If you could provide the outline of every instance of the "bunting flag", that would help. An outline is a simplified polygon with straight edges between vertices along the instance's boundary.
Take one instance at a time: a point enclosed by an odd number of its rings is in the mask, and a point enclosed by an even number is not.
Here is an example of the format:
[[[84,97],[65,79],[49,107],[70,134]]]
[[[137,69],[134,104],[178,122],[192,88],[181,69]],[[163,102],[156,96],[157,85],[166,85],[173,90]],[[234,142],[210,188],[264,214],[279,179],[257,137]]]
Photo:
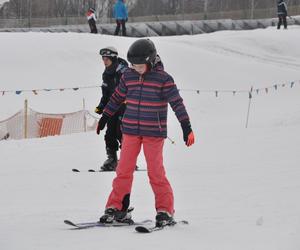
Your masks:
[[[268,91],[272,89],[278,90],[279,87],[284,87],[288,85],[292,88],[298,83],[299,84],[300,84],[300,80],[296,81],[294,81],[289,83],[289,84],[285,83],[281,84],[274,84],[271,86],[260,88],[253,89],[253,87],[252,86],[250,93],[249,90],[210,90],[188,89],[178,89],[179,91],[183,91],[194,92],[198,94],[200,94],[200,92],[205,93],[214,93],[215,97],[218,97],[220,93],[232,93],[234,97],[237,93],[244,93],[244,94],[248,93],[250,99],[251,97],[252,99],[252,94],[254,90],[258,95],[261,91],[265,91],[266,95],[270,92]],[[48,92],[53,91],[59,91],[61,92],[66,90],[70,90],[77,91],[82,89],[86,89],[101,88],[101,85],[92,85],[90,86],[77,87],[63,88],[52,88],[54,89],[48,88],[41,89],[23,90],[0,90],[1,93],[2,91],[2,96],[3,96],[7,93],[15,93],[16,95],[20,95],[24,92],[30,92],[38,96],[39,92],[46,91]]]

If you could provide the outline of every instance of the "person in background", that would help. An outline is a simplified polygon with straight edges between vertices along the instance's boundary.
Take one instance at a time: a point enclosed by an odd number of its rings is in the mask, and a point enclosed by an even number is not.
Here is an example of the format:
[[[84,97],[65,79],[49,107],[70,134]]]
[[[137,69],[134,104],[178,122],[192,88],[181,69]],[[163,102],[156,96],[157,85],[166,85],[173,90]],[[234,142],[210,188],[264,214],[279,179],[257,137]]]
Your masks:
[[[103,111],[115,89],[118,85],[122,74],[125,70],[129,64],[123,59],[118,56],[118,52],[116,48],[112,47],[107,47],[100,50],[100,54],[105,67],[105,69],[102,75],[102,97],[98,106],[96,107],[95,112],[101,115]],[[105,142],[106,148],[107,158],[101,167],[101,170],[106,171],[114,171],[116,168],[118,160],[117,156],[117,152],[121,144],[122,135],[120,127],[121,125],[121,121],[125,108],[125,104],[122,104],[118,110],[111,118],[107,125],[107,129],[105,135]],[[99,134],[101,130],[97,130],[97,134]]]
[[[128,20],[128,13],[127,8],[124,2],[126,0],[117,0],[113,8],[113,17],[115,18],[117,26],[116,27],[114,35],[119,35],[120,28],[122,25],[122,36],[126,36],[126,23]]]
[[[97,18],[96,20],[95,9],[93,8],[89,8],[89,9],[86,15],[87,17],[88,22],[90,29],[90,33],[96,33],[94,34],[98,33],[98,31],[96,26],[96,22]]]
[[[190,119],[182,99],[172,77],[168,73],[164,71],[161,61],[157,62],[157,52],[154,43],[148,39],[139,39],[132,44],[129,49],[127,55],[128,61],[132,64],[132,68],[128,68],[123,74],[119,84],[107,105],[106,105],[98,124],[98,129],[102,130],[114,115],[126,99],[126,109],[122,121],[122,132],[123,134],[120,158],[116,171],[116,176],[112,183],[113,188],[107,201],[104,214],[99,221],[102,223],[113,223],[114,221],[131,224],[134,221],[131,219],[130,198],[134,172],[138,156],[142,147],[144,152],[147,165],[147,171],[152,189],[155,197],[156,221],[156,226],[161,227],[168,225],[172,225],[176,223],[173,218],[174,212],[174,200],[172,188],[167,178],[163,162],[163,149],[165,138],[167,138],[167,117],[168,105],[169,103],[182,127],[183,135],[183,140],[188,147],[194,144],[194,135],[191,126]]]
[[[284,0],[278,0],[277,5],[277,11],[278,17],[279,21],[278,19],[277,29],[280,29],[282,22],[285,30],[286,28],[287,30],[287,14],[288,16],[287,9],[287,5]]]

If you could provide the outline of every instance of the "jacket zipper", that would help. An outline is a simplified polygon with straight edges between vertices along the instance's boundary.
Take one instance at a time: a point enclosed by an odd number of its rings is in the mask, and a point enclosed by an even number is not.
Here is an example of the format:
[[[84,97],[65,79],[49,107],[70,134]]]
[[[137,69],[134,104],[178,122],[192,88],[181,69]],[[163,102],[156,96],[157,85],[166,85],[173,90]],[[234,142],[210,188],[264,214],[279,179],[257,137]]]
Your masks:
[[[162,128],[160,119],[159,112],[157,112],[158,125],[159,127],[160,132],[162,132]]]
[[[138,134],[140,134],[140,106],[142,93],[144,80],[144,75],[140,75],[139,80],[141,84],[140,91],[139,101],[138,108]]]

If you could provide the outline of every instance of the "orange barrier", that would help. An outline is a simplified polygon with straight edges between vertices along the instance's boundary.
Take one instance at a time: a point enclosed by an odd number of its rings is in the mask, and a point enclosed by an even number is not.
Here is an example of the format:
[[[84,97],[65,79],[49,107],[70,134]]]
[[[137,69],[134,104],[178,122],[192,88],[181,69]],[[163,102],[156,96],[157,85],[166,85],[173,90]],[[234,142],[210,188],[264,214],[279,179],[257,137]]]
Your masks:
[[[62,126],[63,120],[62,118],[42,118],[41,124],[40,125],[39,136],[42,137],[58,135],[60,135],[61,130]]]

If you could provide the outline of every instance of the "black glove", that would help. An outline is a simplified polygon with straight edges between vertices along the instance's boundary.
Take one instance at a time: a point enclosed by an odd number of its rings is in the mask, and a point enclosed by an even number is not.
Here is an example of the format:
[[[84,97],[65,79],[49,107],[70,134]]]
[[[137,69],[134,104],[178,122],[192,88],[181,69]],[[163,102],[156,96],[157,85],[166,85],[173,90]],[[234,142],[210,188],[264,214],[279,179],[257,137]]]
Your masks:
[[[183,133],[183,138],[185,143],[187,143],[188,137],[189,135],[192,131],[191,125],[189,120],[183,120],[182,122],[181,120],[181,125]]]
[[[109,119],[109,116],[108,116],[104,114],[103,114],[98,122],[98,124],[96,132],[99,136],[101,130],[103,130]]]

